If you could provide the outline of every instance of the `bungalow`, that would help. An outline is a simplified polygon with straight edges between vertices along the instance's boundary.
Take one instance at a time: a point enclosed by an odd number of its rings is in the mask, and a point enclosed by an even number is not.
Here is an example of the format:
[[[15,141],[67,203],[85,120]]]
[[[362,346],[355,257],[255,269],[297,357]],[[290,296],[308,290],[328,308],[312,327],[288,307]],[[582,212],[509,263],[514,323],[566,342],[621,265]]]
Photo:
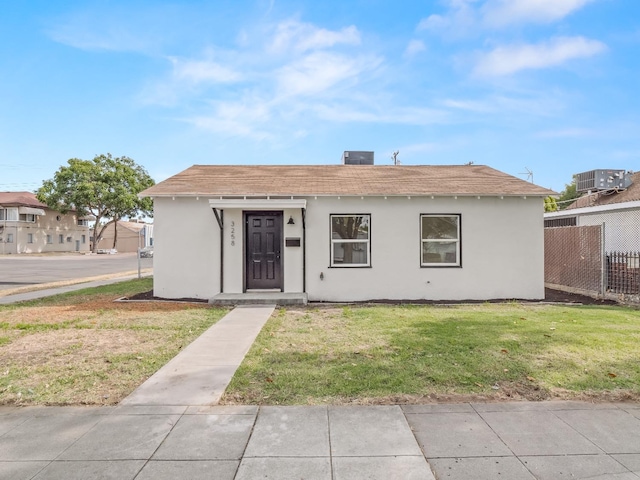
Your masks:
[[[34,253],[45,252],[89,252],[89,232],[87,219],[79,218],[75,212],[65,214],[52,210],[38,200],[34,194],[29,192],[0,192],[0,254]]]
[[[154,257],[154,295],[167,298],[212,298],[216,295],[271,291],[302,294],[310,301],[433,300],[540,299],[544,297],[543,198],[554,192],[485,166],[383,166],[347,164],[304,166],[230,166],[196,165],[140,193],[154,199],[155,250]]]

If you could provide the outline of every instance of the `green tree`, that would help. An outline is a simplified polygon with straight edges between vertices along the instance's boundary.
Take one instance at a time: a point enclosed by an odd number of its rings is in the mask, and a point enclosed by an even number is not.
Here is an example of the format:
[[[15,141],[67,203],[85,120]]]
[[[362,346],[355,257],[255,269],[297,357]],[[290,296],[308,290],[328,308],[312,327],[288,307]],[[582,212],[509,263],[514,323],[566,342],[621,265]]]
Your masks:
[[[569,206],[573,201],[583,195],[577,191],[576,178],[575,180],[575,176],[570,184],[565,184],[565,189],[561,192],[559,197],[556,201],[559,211]]]
[[[155,183],[146,170],[127,157],[112,157],[109,153],[105,155],[98,155],[92,160],[85,160],[74,158],[68,160],[67,165],[60,167],[52,179],[46,180],[36,193],[37,198],[51,208],[64,213],[74,209],[79,217],[92,215],[94,218],[92,251],[95,252],[105,230],[110,223],[114,223],[124,217],[132,217],[139,214],[152,216],[153,203],[150,198],[139,198],[138,194]]]
[[[549,196],[544,199],[544,211],[547,212],[553,212],[558,210],[558,206],[556,202],[555,198]]]

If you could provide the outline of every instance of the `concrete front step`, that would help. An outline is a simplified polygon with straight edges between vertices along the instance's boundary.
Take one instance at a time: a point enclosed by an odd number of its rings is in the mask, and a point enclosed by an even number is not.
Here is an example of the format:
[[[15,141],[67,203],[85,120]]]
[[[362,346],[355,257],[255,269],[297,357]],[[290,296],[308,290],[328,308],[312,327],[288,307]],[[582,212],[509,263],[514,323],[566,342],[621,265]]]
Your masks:
[[[251,292],[247,293],[221,293],[216,295],[209,300],[209,304],[223,306],[248,305],[266,305],[273,304],[285,306],[288,305],[306,305],[308,301],[308,297],[306,293],[265,292]]]

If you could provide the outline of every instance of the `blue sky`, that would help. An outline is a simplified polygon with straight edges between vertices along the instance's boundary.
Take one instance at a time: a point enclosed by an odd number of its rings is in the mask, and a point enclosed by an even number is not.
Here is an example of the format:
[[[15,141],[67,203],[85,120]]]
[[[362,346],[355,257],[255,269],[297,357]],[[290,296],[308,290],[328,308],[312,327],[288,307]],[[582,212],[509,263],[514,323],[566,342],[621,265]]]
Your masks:
[[[386,0],[234,0],[165,2],[161,1],[29,1],[5,5],[0,20],[0,190],[34,190],[71,157],[88,159],[102,153],[131,157],[159,181],[194,164],[336,164],[344,150],[374,150],[377,164],[390,164],[394,150],[403,164],[485,164],[525,179],[532,170],[535,183],[560,191],[577,172],[598,168],[640,169],[640,3],[636,0],[454,0],[401,2]]]

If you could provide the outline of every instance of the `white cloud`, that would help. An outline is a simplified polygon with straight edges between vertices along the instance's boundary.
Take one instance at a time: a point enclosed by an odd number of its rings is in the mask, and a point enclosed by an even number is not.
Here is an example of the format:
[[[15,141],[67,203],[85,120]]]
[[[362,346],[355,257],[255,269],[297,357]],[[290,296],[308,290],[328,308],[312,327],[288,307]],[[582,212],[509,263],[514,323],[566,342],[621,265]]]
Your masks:
[[[326,52],[314,52],[295,62],[282,67],[277,73],[278,92],[284,96],[307,95],[318,94],[324,92],[338,84],[347,80],[355,81],[362,72],[375,69],[381,61],[376,58],[360,58]]]
[[[425,30],[439,30],[449,26],[451,23],[451,19],[447,17],[437,14],[433,14],[428,17],[421,20],[418,24],[417,29],[418,31]]]
[[[200,60],[182,59],[174,57],[168,57],[173,66],[173,75],[175,79],[182,81],[187,81],[193,83],[211,82],[216,83],[226,83],[235,82],[242,79],[242,74],[232,68],[226,67],[217,63],[212,60]]]
[[[236,102],[219,102],[213,106],[213,111],[211,114],[194,116],[184,120],[190,123],[201,129],[230,136],[248,137],[257,140],[263,140],[269,138],[270,134],[261,127],[265,125],[272,119],[272,113],[270,107],[267,103],[257,99],[249,99]]]
[[[288,20],[277,25],[275,35],[269,46],[268,50],[273,53],[279,54],[291,51],[299,53],[303,53],[309,51],[325,49],[341,44],[350,45],[359,45],[361,40],[359,32],[355,26],[349,26],[337,31],[333,31],[317,27],[311,24],[301,22],[294,20]]]
[[[426,50],[426,46],[423,41],[414,39],[409,42],[405,50],[404,55],[406,57],[412,57]]]
[[[489,0],[482,2],[475,0],[447,0],[447,10],[442,14],[433,14],[421,20],[417,27],[418,31],[427,30],[441,33],[450,37],[467,36],[476,33],[480,28],[496,29],[503,28],[513,24],[523,24],[527,23],[546,24],[558,21],[577,11],[595,0]]]
[[[460,36],[468,33],[467,30],[477,23],[477,18],[478,14],[473,5],[477,1],[473,0],[448,0],[448,11],[443,15],[433,14],[428,17],[421,20],[416,29],[418,31],[428,30],[443,33],[449,36]]]
[[[549,23],[560,20],[568,15],[581,8],[594,0],[489,0],[482,7],[483,20],[488,26],[499,27],[515,23]]]
[[[548,42],[536,44],[522,44],[497,47],[493,51],[480,55],[473,73],[481,76],[496,76],[509,75],[525,69],[542,69],[557,66],[573,59],[591,57],[606,50],[606,45],[598,41],[578,36],[574,37],[557,37]]]

